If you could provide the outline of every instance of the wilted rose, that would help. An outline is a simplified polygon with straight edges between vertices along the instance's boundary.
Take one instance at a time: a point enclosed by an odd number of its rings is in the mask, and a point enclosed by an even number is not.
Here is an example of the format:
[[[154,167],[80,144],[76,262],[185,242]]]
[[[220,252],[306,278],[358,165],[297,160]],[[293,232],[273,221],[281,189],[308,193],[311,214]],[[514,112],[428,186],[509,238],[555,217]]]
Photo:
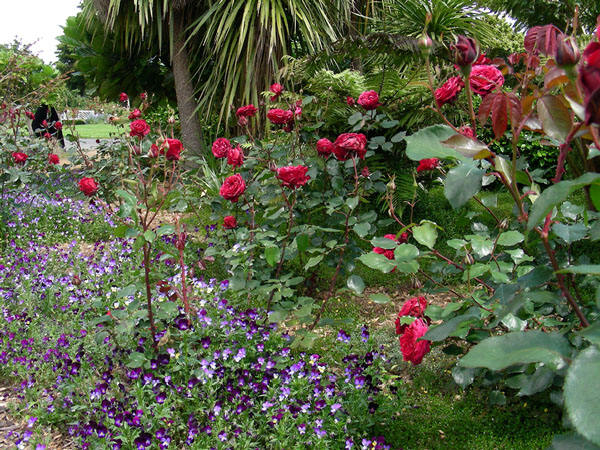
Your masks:
[[[479,53],[479,49],[476,41],[472,38],[466,37],[461,34],[458,38],[456,43],[450,46],[453,53],[456,64],[461,67],[465,67],[470,65],[475,62],[477,58]]]

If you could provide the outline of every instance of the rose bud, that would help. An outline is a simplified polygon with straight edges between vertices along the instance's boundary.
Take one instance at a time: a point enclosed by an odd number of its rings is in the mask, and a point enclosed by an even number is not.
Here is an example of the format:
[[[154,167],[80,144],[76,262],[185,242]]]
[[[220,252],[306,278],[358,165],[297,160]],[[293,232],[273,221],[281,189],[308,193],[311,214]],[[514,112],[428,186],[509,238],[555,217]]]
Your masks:
[[[346,97],[346,102],[348,106],[354,106],[355,104],[355,99],[353,97],[349,96]]]
[[[431,39],[427,34],[424,34],[418,39],[417,44],[420,50],[425,54],[429,54],[430,51],[433,45],[433,43]]]
[[[43,120],[41,124],[45,129],[48,125],[48,124],[47,120]]]
[[[53,137],[52,136],[49,132],[45,132],[47,133],[43,133],[45,134],[43,135],[45,139],[49,140]]]
[[[128,99],[128,95],[126,93],[122,92],[121,92],[119,96],[119,101],[122,102],[126,102]]]
[[[142,92],[141,94],[140,92],[140,99],[143,101],[147,99],[147,94],[146,92]]]
[[[456,64],[462,67],[466,67],[471,65],[477,58],[479,53],[479,49],[475,39],[460,35],[456,43],[450,46],[453,53]]]
[[[580,58],[580,53],[579,49],[575,40],[572,36],[564,36],[563,38],[558,40],[555,55],[555,59],[557,64],[562,67],[571,67],[577,64]]]
[[[75,274],[72,278],[72,283],[77,286],[79,286],[81,284],[81,280],[79,276]],[[110,311],[108,314],[110,315]]]
[[[171,125],[175,124],[176,120],[174,116],[170,116],[168,119],[167,123]]]

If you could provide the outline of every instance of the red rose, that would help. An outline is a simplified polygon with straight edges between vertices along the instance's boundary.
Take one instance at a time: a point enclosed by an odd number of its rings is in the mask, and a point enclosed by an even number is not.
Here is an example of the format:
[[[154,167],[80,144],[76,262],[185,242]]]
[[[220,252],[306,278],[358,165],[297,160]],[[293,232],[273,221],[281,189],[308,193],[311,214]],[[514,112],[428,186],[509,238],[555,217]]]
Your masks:
[[[408,242],[408,240],[409,236],[407,232],[403,232],[397,239],[398,243],[401,244]]]
[[[229,140],[225,138],[218,138],[213,142],[212,147],[212,151],[213,155],[217,158],[222,158],[227,157],[228,153],[232,149],[231,144]]]
[[[43,120],[41,123],[41,125],[45,128],[49,127],[48,126],[48,124],[47,120]]]
[[[256,115],[257,109],[253,104],[248,104],[250,105],[243,106],[237,109],[236,114],[237,118],[244,117],[252,117]]]
[[[130,136],[134,137],[136,136],[142,138],[146,136],[150,132],[150,128],[146,121],[142,119],[138,119],[130,123]]]
[[[444,84],[435,91],[434,96],[437,104],[440,109],[444,104],[453,102],[457,97],[460,92],[464,86],[464,83],[461,77],[455,76],[446,81]]]
[[[29,156],[24,153],[20,152],[13,152],[12,155],[14,162],[18,164],[24,164]]]
[[[128,99],[128,95],[126,93],[122,92],[121,92],[119,96],[119,101],[122,102],[126,102]]]
[[[365,177],[366,178],[370,176],[370,172],[368,166],[365,166],[361,171],[361,176]]]
[[[329,156],[334,150],[335,148],[335,144],[330,141],[329,139],[325,138],[321,138],[321,139],[317,141],[316,147],[317,151],[320,156],[325,157]]]
[[[277,108],[269,110],[267,114],[267,118],[274,124],[284,125],[294,120],[294,112]]]
[[[284,89],[282,85],[278,83],[275,83],[270,86],[270,92],[274,94],[271,98],[270,100],[275,102],[282,93]]]
[[[278,168],[276,177],[282,182],[283,186],[294,188],[305,185],[310,178],[310,176],[306,175],[308,167],[300,165],[296,166],[290,166]]]
[[[420,160],[419,165],[417,168],[417,172],[428,171],[433,170],[437,168],[439,164],[439,159],[435,158],[432,158],[428,159],[424,159]]]
[[[592,42],[586,48],[583,55],[584,59],[584,64],[580,67],[579,74],[579,79],[584,95],[584,100],[586,116],[585,119],[586,124],[595,123],[600,123],[600,43],[596,42]]]
[[[52,136],[49,132],[45,132],[43,136],[46,140],[50,140],[52,137]]]
[[[374,247],[372,252],[383,255],[388,259],[390,260],[394,260],[395,259],[394,250],[388,249],[384,249],[380,247]]]
[[[346,102],[348,106],[354,106],[355,104],[355,99],[353,97],[349,96],[346,97]]]
[[[479,51],[478,45],[473,38],[470,38],[460,35],[456,43],[450,46],[450,48],[454,54],[455,62],[461,67],[465,67],[471,65],[477,59]]]
[[[425,335],[428,329],[427,323],[420,319],[415,319],[408,327],[404,333],[399,339],[400,347],[404,360],[409,361],[416,365],[420,364],[425,354],[427,354],[430,350],[430,341],[418,339]]]
[[[31,111],[26,111],[25,113],[26,117],[27,117],[31,120],[32,120],[36,117],[35,116]]]
[[[59,156],[55,154],[49,154],[48,159],[48,161],[49,163],[54,165],[59,164]]]
[[[54,123],[54,128],[57,130],[61,130],[63,127],[62,123],[59,121],[58,121]]]
[[[344,161],[350,158],[354,155],[357,155],[360,159],[364,159],[366,152],[366,148],[367,140],[365,135],[361,133],[346,133],[339,135],[335,142],[335,147],[333,151],[336,158],[341,161]]]
[[[496,67],[489,65],[480,65],[478,66],[474,66],[469,76],[469,80],[472,91],[482,96],[484,96],[501,87],[504,83],[504,78],[501,72]]]
[[[469,126],[466,125],[459,128],[459,132],[464,136],[473,138],[475,137],[475,133],[473,129]]]
[[[142,116],[142,112],[138,109],[136,108],[128,115],[129,120],[134,120],[139,118]]]
[[[79,181],[79,190],[85,194],[83,195],[90,196],[97,192],[98,188],[97,184],[93,178],[85,177]]]
[[[147,99],[147,94],[146,92],[142,92],[141,94],[140,92],[140,99],[143,101]]]
[[[369,90],[371,91],[366,91],[360,94],[359,99],[358,97],[357,103],[361,106],[366,110],[373,110],[380,106],[379,100],[379,96],[377,92],[373,90]]]
[[[166,159],[172,161],[178,161],[180,158],[180,154],[183,148],[181,141],[177,139],[170,139],[166,139],[166,144],[168,148],[166,152]]]
[[[239,198],[244,192],[246,188],[245,182],[240,174],[236,174],[226,178],[223,184],[220,189],[220,195],[224,198],[233,202],[237,202]]]
[[[223,228],[226,229],[233,229],[237,227],[237,222],[235,217],[233,216],[225,216],[223,222]]]
[[[244,159],[244,155],[243,151],[240,146],[236,146],[238,147],[232,148],[230,149],[227,155],[227,163],[233,167],[241,167],[243,163]]]

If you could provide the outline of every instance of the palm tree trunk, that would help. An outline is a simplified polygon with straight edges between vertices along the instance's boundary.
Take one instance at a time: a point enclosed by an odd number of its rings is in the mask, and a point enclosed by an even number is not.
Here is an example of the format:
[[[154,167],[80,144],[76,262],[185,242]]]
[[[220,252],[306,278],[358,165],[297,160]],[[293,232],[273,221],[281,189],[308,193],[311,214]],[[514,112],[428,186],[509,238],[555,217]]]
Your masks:
[[[194,89],[189,68],[189,61],[187,49],[184,47],[185,39],[185,13],[183,9],[173,10],[173,43],[172,68],[174,79],[178,110],[181,124],[182,134],[182,140],[185,148],[193,154],[198,155],[203,154],[202,130],[195,111],[197,106],[194,96]]]

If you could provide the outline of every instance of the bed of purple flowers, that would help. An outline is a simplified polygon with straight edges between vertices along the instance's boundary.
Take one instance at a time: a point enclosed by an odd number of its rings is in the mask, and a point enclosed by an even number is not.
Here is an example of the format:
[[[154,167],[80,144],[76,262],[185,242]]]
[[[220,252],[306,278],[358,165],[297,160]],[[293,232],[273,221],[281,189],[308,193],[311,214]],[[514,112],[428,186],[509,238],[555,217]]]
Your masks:
[[[384,442],[383,431],[398,402],[397,387],[381,368],[386,360],[364,326],[355,337],[340,329],[337,338],[338,361],[293,349],[288,336],[266,320],[263,311],[234,306],[228,300],[228,281],[190,279],[193,313],[189,321],[167,287],[178,285],[180,276],[174,264],[164,268],[168,276],[156,290],[158,355],[150,345],[149,330],[120,319],[131,314],[144,316],[137,297],[126,295],[122,289],[141,271],[132,248],[132,240],[114,239],[86,243],[82,229],[94,224],[100,229],[114,226],[101,208],[63,196],[8,192],[6,199],[10,213],[8,237],[0,262],[0,298],[2,314],[0,330],[0,377],[13,387],[20,400],[17,413],[27,421],[26,431],[15,431],[9,436],[19,448],[47,448],[41,431],[51,427],[60,431],[79,448],[333,448],[390,448],[398,445]],[[163,246],[169,246],[170,236],[163,236]]]

